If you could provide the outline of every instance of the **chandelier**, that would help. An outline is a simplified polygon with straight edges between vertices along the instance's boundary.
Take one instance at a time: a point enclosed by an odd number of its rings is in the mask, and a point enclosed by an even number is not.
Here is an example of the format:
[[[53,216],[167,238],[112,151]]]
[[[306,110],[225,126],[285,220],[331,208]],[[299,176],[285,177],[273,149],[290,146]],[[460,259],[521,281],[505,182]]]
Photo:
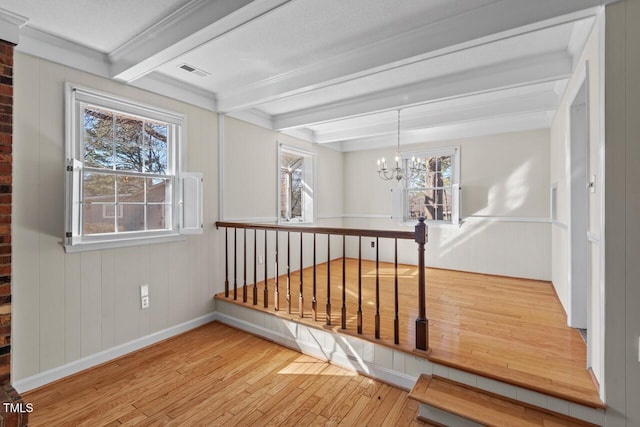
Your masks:
[[[415,178],[426,171],[426,159],[423,161],[414,157],[406,160],[406,170],[404,165],[405,161],[401,158],[400,147],[400,109],[397,112],[397,146],[395,158],[395,165],[393,168],[389,168],[384,157],[377,160],[378,174],[384,180],[391,180],[395,179],[399,182],[403,179],[410,180]]]

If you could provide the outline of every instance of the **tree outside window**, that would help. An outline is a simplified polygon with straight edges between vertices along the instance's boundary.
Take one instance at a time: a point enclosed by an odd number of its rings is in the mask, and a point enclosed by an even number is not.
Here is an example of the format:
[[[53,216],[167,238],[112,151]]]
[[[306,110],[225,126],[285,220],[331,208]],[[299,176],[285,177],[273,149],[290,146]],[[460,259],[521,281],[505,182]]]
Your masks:
[[[286,222],[295,221],[302,222],[308,222],[313,221],[313,155],[293,148],[285,147],[281,146],[279,158],[279,222]]]
[[[457,223],[458,185],[459,179],[457,174],[456,159],[457,148],[418,153],[413,153],[411,155],[425,160],[426,168],[406,182],[405,195],[405,220],[423,217],[427,220],[440,222]],[[406,163],[410,157],[406,157],[402,160]]]

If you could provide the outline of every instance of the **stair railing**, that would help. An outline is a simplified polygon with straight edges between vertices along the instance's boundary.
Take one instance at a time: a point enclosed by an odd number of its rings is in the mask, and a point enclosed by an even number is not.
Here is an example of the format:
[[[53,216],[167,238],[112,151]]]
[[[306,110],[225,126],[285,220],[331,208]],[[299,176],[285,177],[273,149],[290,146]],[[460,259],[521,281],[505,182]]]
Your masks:
[[[273,255],[274,273],[273,307],[276,312],[280,310],[279,237],[281,233],[286,233],[286,275],[285,300],[287,313],[291,313],[292,303],[292,293],[291,234],[299,234],[300,244],[299,255],[298,314],[301,318],[305,316],[303,276],[304,264],[304,234],[313,235],[313,262],[311,308],[311,318],[317,322],[318,311],[317,288],[317,259],[318,235],[327,235],[327,295],[325,324],[330,326],[332,321],[331,290],[331,236],[342,236],[342,284],[340,325],[342,330],[347,328],[347,307],[346,248],[345,240],[347,236],[356,236],[358,240],[358,266],[357,295],[358,299],[356,328],[357,334],[363,334],[362,289],[362,237],[376,238],[375,298],[374,335],[376,339],[380,339],[380,268],[379,239],[394,239],[394,343],[399,345],[400,339],[399,299],[398,286],[398,240],[413,240],[417,244],[418,260],[417,286],[418,290],[418,313],[415,323],[415,349],[427,352],[429,347],[428,324],[426,313],[426,292],[424,256],[427,239],[427,228],[424,218],[420,218],[413,231],[380,230],[333,227],[317,227],[302,225],[284,225],[230,222],[216,222],[216,228],[225,228],[225,267],[224,294],[227,299],[231,297],[231,283],[233,287],[233,299],[238,300],[238,231],[242,233],[243,246],[242,251],[243,274],[242,281],[242,303],[248,303],[248,287],[252,286],[252,305],[258,305],[258,291],[257,271],[259,266],[257,245],[258,231],[263,231],[264,241],[263,263],[264,267],[263,307],[269,309],[268,268],[269,257]],[[253,230],[253,283],[247,283],[247,257],[247,230]],[[233,255],[229,253],[229,230],[233,233]],[[268,239],[271,235],[275,242],[273,252],[269,254]],[[233,282],[230,283],[229,260],[233,263]]]

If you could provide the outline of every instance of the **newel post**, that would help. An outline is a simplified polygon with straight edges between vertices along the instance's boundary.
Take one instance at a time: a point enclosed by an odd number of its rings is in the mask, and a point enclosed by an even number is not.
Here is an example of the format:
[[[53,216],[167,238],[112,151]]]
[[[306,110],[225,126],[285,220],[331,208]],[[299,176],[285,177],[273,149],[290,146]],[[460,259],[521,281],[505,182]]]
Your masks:
[[[418,316],[416,320],[416,349],[424,351],[428,351],[428,320],[426,317],[426,293],[425,270],[424,256],[425,252],[425,245],[427,241],[427,228],[424,217],[419,217],[418,223],[415,227],[415,241],[418,245],[418,293],[419,299]]]

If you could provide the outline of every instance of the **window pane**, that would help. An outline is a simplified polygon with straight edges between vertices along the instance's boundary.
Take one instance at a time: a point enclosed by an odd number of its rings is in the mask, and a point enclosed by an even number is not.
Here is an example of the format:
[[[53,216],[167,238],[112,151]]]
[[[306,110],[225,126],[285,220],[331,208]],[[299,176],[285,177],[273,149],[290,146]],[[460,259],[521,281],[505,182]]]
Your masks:
[[[426,176],[426,170],[420,167],[414,177],[410,177],[407,181],[407,188],[422,188],[425,186]],[[409,163],[409,160],[405,158],[405,169],[406,171]]]
[[[142,134],[143,124],[142,120],[122,115],[116,116],[115,130],[116,168],[119,170],[126,170],[143,172],[143,155]]]
[[[109,211],[104,209],[105,205],[95,204],[84,204],[83,209],[83,233],[87,235],[103,233],[111,233],[115,232],[115,219],[113,215],[114,210]],[[113,203],[110,207],[114,207]],[[110,213],[113,216],[109,216]]]
[[[443,189],[443,193],[442,214],[443,220],[448,220],[449,222],[452,218],[452,192],[451,188]]]
[[[298,154],[282,151],[281,154],[281,170],[280,181],[281,203],[281,218],[286,220],[296,218],[301,218],[303,215],[303,201],[304,171],[304,157]]]
[[[118,202],[135,202],[144,203],[145,191],[144,185],[145,179],[140,177],[130,176],[118,176],[117,183],[118,181]]]
[[[104,203],[105,202],[115,202],[115,177],[110,174],[106,174],[90,172],[83,172],[83,200],[85,203],[96,202]]]
[[[452,184],[451,177],[452,171],[452,167],[451,156],[443,156],[438,158],[438,169],[443,186],[449,186]]]
[[[288,169],[282,168],[280,172],[280,217],[283,219],[290,219],[290,194],[291,196],[290,187],[290,181],[289,176]]]
[[[151,230],[168,229],[170,228],[171,221],[170,218],[170,205],[147,205],[147,229]]]
[[[167,144],[168,126],[167,124],[152,122],[146,122],[145,125],[144,157],[145,169],[146,172],[161,174],[165,174],[167,171],[167,161],[168,155]]]
[[[298,167],[291,171],[291,218],[298,218],[302,216],[302,197],[303,177],[303,173],[302,168]]]
[[[85,166],[108,169],[113,169],[113,113],[93,107],[89,107],[84,109],[84,140],[83,153]]]
[[[424,203],[425,205],[425,218],[432,220],[451,220],[451,200],[452,202],[451,193],[452,195],[451,189],[441,189],[428,189],[424,191],[425,197]]]
[[[418,218],[424,215],[425,209],[425,192],[422,190],[407,190],[408,200],[408,214],[409,218]]]
[[[144,205],[140,204],[128,204],[125,203],[121,204],[123,211],[123,218],[119,219],[118,224],[118,231],[142,231],[145,229],[144,224]]]
[[[147,202],[163,203],[166,202],[171,203],[171,183],[170,179],[148,178],[147,181]]]

